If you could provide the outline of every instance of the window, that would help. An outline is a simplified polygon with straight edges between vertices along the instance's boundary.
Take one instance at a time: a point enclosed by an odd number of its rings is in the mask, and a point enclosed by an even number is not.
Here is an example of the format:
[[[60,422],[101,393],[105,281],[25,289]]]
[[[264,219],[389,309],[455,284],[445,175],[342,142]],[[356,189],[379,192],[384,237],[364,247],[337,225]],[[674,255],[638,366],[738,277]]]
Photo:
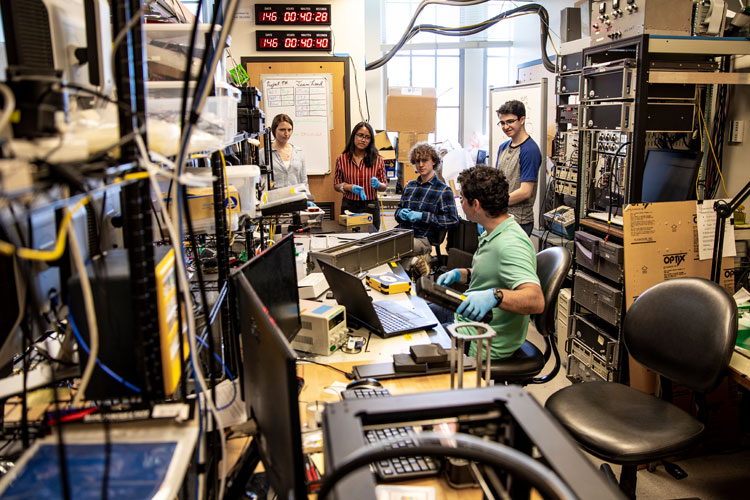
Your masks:
[[[511,71],[510,47],[513,39],[513,21],[501,21],[489,29],[468,37],[441,36],[429,33],[417,33],[385,66],[388,86],[435,87],[438,98],[436,131],[428,137],[431,142],[449,141],[454,145],[465,145],[473,133],[486,134],[489,120],[487,97],[487,87],[508,85],[515,81],[515,70]],[[415,24],[431,24],[449,27],[475,25],[513,6],[511,2],[488,2],[483,4],[461,7],[442,5],[428,5],[417,18]],[[420,0],[381,0],[382,29],[381,40],[385,50],[398,43],[419,4]],[[472,65],[466,63],[466,51],[482,50],[481,65],[475,64],[481,60],[474,57]],[[465,99],[465,92],[472,93],[480,92],[485,96],[481,99]]]
[[[448,139],[453,145],[459,144],[460,117],[460,49],[456,48],[443,49],[438,47],[445,37],[427,33],[419,33],[406,43],[410,45],[428,45],[428,47],[411,50],[400,50],[385,66],[388,86],[407,86],[435,88],[438,97],[436,131],[428,137],[430,142],[442,142]],[[393,45],[398,42],[420,1],[415,0],[384,0],[384,43]],[[451,25],[450,8],[456,14],[457,8],[451,7],[438,8],[435,4],[424,9],[417,19],[417,24]]]

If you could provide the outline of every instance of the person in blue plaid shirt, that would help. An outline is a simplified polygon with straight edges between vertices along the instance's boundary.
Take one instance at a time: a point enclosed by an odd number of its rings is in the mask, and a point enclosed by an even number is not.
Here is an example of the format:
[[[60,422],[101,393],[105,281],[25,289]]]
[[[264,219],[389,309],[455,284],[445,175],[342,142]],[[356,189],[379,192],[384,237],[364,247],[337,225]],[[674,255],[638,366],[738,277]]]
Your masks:
[[[459,224],[453,193],[450,188],[435,175],[435,170],[440,164],[440,159],[436,149],[427,143],[418,143],[409,151],[409,161],[419,173],[419,178],[408,183],[404,188],[395,216],[399,228],[414,230],[414,256],[402,260],[402,264],[408,271],[413,266],[423,275],[429,274],[429,258],[433,244],[439,244],[438,235],[441,230],[447,230]]]

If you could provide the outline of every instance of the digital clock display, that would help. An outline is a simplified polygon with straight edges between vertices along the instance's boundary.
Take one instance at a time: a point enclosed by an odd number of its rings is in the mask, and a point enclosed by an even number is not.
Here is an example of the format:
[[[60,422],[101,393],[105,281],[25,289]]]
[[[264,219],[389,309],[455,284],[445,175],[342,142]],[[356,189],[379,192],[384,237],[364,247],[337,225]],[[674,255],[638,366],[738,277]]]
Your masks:
[[[331,9],[329,4],[255,4],[255,25],[331,25]]]
[[[330,32],[326,31],[298,31],[294,32],[280,31],[256,31],[256,50],[261,51],[278,51],[291,50],[314,51],[327,51],[331,50],[330,39]]]

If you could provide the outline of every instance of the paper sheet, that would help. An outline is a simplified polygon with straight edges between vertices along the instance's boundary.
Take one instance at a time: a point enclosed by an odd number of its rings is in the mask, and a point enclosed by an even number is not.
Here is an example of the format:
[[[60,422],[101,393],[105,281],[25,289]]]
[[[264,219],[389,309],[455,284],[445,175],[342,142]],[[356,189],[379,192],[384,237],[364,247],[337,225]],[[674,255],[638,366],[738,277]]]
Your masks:
[[[377,500],[436,500],[436,492],[434,487],[426,486],[412,486],[390,485],[377,485],[375,489]]]
[[[712,260],[714,243],[716,223],[716,213],[713,208],[714,204],[717,200],[705,200],[701,203],[696,202],[697,223],[699,250],[699,260]],[[736,249],[735,242],[734,227],[731,223],[731,219],[726,219],[725,224],[724,243],[722,257],[732,257],[736,256]],[[729,198],[723,201],[730,202]]]
[[[240,393],[240,385],[238,380],[231,381],[225,380],[216,386],[216,407],[220,409],[219,414],[222,428],[225,428],[243,423],[248,420],[245,404]],[[200,392],[202,404],[205,405],[205,392]],[[209,419],[209,431],[213,429],[213,419]]]

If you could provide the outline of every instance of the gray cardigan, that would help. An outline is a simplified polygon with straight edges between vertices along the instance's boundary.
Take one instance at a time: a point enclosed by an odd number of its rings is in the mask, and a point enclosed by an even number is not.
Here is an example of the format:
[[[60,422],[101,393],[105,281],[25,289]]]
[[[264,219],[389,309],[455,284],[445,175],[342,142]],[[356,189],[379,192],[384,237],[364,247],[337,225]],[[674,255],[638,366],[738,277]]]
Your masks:
[[[273,161],[273,169],[275,188],[290,186],[298,184],[304,184],[309,189],[304,155],[301,149],[292,144],[293,151],[290,160],[289,169],[284,164],[277,149],[272,149]],[[265,156],[264,149],[261,149],[259,153],[260,161],[263,165]]]

